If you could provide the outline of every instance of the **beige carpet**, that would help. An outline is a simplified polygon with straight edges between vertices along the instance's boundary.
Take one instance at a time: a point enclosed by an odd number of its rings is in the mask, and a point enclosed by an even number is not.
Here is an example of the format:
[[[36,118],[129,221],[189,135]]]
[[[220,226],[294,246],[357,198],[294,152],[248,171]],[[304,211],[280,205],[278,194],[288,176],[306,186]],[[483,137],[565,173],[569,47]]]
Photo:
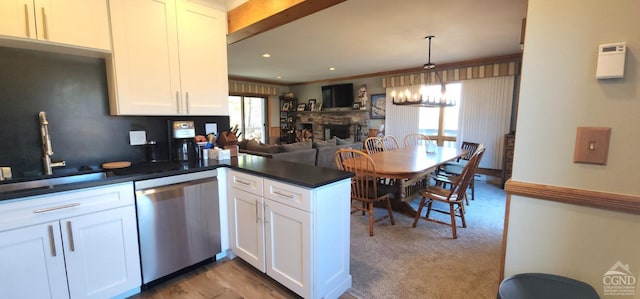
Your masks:
[[[374,224],[374,237],[369,237],[367,217],[353,214],[351,218],[351,272],[353,279],[353,287],[349,294],[362,298],[495,298],[499,281],[499,273],[505,202],[506,198],[504,191],[497,186],[481,182],[476,182],[476,200],[471,202],[466,211],[467,228],[458,228],[458,240],[451,239],[451,227],[444,225],[420,220],[416,228],[411,227],[413,218],[395,212],[396,225],[391,226],[388,219]],[[383,215],[386,210],[376,210],[377,215]],[[418,200],[414,200],[413,205],[417,206]],[[448,215],[440,214],[445,220]]]

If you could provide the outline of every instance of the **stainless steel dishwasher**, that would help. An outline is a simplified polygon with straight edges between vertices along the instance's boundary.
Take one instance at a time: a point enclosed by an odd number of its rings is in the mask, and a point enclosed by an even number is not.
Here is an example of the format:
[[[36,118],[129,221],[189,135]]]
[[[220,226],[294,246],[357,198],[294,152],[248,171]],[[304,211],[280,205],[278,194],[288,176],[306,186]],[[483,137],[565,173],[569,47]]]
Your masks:
[[[135,182],[138,224],[143,284],[148,283],[185,268],[211,258],[221,251],[217,170],[214,170],[139,181]]]

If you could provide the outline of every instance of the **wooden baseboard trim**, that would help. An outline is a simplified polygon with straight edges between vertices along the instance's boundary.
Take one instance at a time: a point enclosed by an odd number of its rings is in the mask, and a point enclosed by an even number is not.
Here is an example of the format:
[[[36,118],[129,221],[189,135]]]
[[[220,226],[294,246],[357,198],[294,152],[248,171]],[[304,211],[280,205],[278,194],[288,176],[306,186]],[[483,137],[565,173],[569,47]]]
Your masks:
[[[505,191],[510,195],[517,195],[577,205],[636,214],[640,214],[640,196],[605,192],[564,187],[509,180],[505,186]]]

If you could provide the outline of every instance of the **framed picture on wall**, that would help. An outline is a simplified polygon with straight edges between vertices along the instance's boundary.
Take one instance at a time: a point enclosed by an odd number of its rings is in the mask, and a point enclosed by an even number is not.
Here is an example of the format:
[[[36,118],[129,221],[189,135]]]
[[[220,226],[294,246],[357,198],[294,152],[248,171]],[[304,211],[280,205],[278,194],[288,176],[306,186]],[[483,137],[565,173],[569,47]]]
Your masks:
[[[373,119],[385,119],[386,111],[386,94],[372,94],[371,97],[371,105],[370,118]]]

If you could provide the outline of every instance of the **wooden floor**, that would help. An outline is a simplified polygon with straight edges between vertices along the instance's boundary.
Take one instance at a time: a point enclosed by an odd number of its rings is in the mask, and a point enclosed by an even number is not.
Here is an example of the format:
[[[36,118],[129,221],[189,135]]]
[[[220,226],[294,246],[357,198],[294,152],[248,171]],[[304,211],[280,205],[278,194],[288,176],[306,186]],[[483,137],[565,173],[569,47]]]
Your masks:
[[[238,258],[231,260],[225,259],[201,267],[176,277],[134,296],[130,299],[160,299],[179,298],[190,299],[211,298],[228,299],[251,298],[301,298],[281,285]],[[339,299],[356,299],[357,297],[345,293]]]

